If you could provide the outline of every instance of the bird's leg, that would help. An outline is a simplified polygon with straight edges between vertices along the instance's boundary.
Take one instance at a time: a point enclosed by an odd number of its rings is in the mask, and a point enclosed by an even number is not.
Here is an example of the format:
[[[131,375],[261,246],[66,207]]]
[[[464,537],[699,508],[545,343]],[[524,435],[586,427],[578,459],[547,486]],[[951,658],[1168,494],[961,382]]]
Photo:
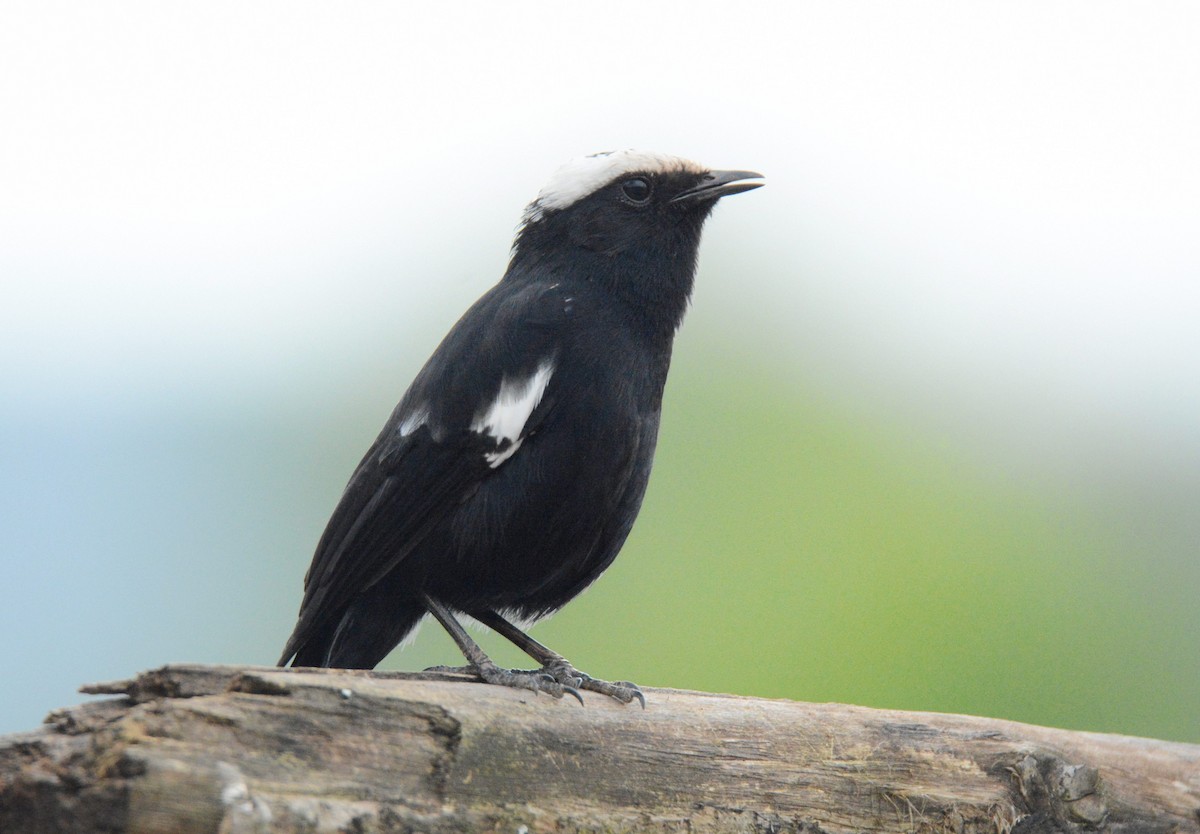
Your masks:
[[[545,692],[559,699],[565,694],[570,694],[583,703],[577,688],[566,682],[559,680],[546,670],[522,671],[502,669],[489,658],[444,605],[427,595],[423,599],[428,609],[450,635],[469,663],[469,669],[487,683],[540,692]]]
[[[473,612],[473,617],[507,639],[532,658],[542,665],[542,671],[560,684],[578,689],[593,691],[612,697],[624,704],[637,699],[644,710],[646,704],[644,695],[636,685],[627,681],[610,682],[593,678],[577,669],[562,656],[535,640],[494,611]]]

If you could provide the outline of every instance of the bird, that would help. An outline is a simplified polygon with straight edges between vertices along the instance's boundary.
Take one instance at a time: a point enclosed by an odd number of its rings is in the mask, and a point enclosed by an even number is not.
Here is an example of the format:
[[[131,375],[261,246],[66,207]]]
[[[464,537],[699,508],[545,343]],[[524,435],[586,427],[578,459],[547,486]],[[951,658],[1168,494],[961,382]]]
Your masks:
[[[633,682],[594,679],[524,632],[527,626],[560,609],[597,579],[617,557],[639,512],[651,473],[674,338],[690,303],[703,225],[720,198],[762,186],[763,175],[746,170],[715,170],[676,156],[625,149],[579,157],[558,169],[522,214],[504,276],[458,320],[414,379],[352,475],[321,537],[306,576],[299,615],[278,666],[373,669],[430,614],[450,634],[468,663],[461,670],[484,682],[563,697],[590,691],[645,708],[645,696]],[[507,639],[540,665],[532,670],[503,669],[491,660],[459,621],[465,615]]]

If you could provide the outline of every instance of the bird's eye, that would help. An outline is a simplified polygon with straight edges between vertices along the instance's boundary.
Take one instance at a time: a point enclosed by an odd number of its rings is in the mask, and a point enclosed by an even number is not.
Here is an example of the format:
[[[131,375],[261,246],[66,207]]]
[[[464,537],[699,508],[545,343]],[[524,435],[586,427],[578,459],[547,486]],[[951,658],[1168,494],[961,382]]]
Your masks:
[[[649,199],[651,191],[650,184],[644,178],[632,178],[622,182],[622,191],[626,198],[635,203],[644,203]]]

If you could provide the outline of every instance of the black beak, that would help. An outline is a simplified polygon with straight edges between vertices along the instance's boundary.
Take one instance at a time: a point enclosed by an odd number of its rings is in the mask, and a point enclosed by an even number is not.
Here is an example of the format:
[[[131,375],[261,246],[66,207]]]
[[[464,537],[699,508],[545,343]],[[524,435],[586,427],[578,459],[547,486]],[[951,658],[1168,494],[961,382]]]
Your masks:
[[[744,182],[749,179],[764,179],[761,174],[750,171],[730,171],[718,170],[707,172],[695,186],[677,195],[670,202],[715,200],[722,197],[754,189],[765,184],[762,182]]]

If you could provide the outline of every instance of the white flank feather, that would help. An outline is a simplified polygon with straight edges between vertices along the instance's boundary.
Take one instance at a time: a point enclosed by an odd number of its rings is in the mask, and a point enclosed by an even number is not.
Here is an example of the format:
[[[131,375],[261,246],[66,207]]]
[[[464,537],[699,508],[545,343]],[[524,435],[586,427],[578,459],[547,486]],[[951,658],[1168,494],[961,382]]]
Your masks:
[[[399,426],[399,433],[402,437],[407,436],[413,432],[427,421],[429,416],[429,411],[427,407],[419,407],[408,414]]]

